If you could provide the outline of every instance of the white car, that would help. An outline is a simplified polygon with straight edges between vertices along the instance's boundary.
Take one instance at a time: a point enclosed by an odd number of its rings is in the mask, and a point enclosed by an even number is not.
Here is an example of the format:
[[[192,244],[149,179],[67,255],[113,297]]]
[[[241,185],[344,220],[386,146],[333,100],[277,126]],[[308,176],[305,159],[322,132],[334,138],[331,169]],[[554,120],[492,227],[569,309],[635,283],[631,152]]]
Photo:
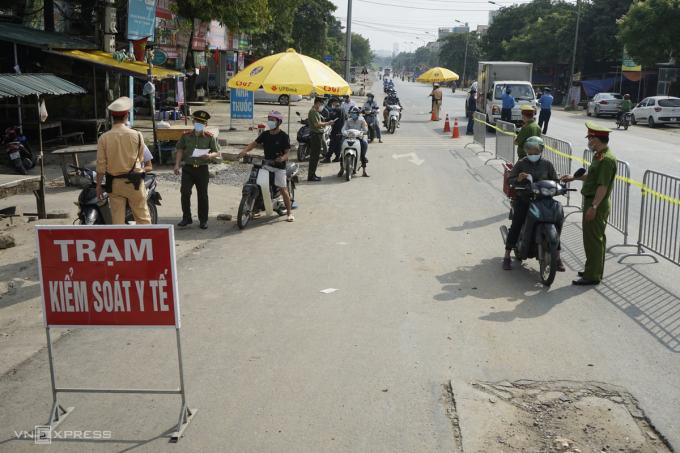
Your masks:
[[[638,105],[633,108],[631,120],[631,124],[642,123],[646,123],[652,128],[660,124],[680,124],[680,98],[667,96],[654,96],[643,99]]]
[[[273,94],[265,92],[261,87],[255,92],[254,97],[254,101],[257,103],[277,103],[281,105],[288,105],[289,102],[298,102],[302,100],[302,96],[300,95],[277,94]]]
[[[587,116],[593,115],[596,117],[603,115],[608,115],[617,116],[619,108],[623,100],[622,94],[616,93],[598,93],[587,103]]]

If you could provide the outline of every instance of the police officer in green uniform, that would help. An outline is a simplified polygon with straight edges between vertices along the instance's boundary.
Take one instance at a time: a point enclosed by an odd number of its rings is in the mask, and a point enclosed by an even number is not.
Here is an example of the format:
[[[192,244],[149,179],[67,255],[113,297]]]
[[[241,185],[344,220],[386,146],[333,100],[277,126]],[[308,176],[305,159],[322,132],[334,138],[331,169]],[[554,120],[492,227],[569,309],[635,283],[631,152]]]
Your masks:
[[[593,160],[586,174],[579,178],[584,181],[582,190],[584,214],[582,228],[586,262],[584,271],[579,273],[579,279],[573,281],[572,284],[582,286],[599,284],[603,277],[606,247],[606,237],[605,232],[610,209],[610,196],[616,176],[617,160],[608,147],[610,130],[592,122],[585,122],[588,129],[588,148],[594,152]],[[573,180],[573,176],[565,176],[561,179],[567,183]]]
[[[534,107],[527,105],[522,105],[520,108],[524,125],[519,131],[515,140],[515,144],[517,145],[517,159],[518,161],[525,157],[527,153],[524,149],[524,144],[529,137],[535,136],[540,138],[542,136],[541,129],[535,121],[535,112]]]
[[[219,145],[215,136],[205,130],[210,116],[206,111],[196,111],[193,116],[194,129],[184,134],[176,144],[176,161],[174,169],[175,174],[179,176],[181,168],[181,204],[183,216],[177,226],[184,227],[192,223],[191,204],[192,187],[196,186],[198,205],[198,218],[201,229],[207,229],[207,225],[209,209],[208,198],[208,190],[209,174],[208,165],[211,159],[219,156]]]

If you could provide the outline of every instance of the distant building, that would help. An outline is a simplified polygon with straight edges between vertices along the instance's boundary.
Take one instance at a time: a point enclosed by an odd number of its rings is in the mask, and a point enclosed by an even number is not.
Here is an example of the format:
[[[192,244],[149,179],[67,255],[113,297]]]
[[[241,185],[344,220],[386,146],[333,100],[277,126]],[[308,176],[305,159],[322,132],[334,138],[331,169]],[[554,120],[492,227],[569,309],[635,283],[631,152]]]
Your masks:
[[[489,27],[489,25],[478,25],[476,31],[478,35],[483,35],[488,31]]]
[[[493,22],[496,15],[497,16],[499,12],[499,10],[490,10],[489,13],[488,25],[490,26]]]
[[[393,45],[393,49],[392,56],[394,57],[399,54],[399,45],[398,43],[394,43]]]
[[[466,23],[465,25],[453,27],[440,27],[438,30],[438,39],[441,40],[452,34],[463,33],[468,33],[470,30],[469,25]]]
[[[464,25],[457,26],[452,28],[452,33],[468,33],[470,32],[470,28],[468,23],[467,23]]]

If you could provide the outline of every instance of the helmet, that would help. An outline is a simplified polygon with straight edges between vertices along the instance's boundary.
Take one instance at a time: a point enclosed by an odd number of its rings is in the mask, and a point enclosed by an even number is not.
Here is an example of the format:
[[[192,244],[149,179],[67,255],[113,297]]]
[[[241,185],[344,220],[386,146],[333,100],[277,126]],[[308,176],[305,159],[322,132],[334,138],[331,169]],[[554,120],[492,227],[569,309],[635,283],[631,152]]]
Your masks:
[[[276,111],[271,111],[268,115],[268,119],[274,119],[278,121],[280,125],[282,123],[284,119],[282,114],[280,112]]]
[[[360,112],[358,107],[354,106],[350,108],[348,113],[351,114],[355,114],[353,113],[359,114]]]
[[[527,139],[524,144],[524,149],[527,150],[527,148],[539,148],[541,152],[543,151],[544,147],[544,143],[543,139],[537,136],[532,136]]]
[[[630,99],[630,95],[629,94],[625,94],[624,97],[624,99]]]
[[[373,93],[370,92],[365,95],[368,97],[374,97]]]
[[[340,102],[340,99],[336,96],[334,96],[330,98],[329,103],[332,104],[335,102]]]

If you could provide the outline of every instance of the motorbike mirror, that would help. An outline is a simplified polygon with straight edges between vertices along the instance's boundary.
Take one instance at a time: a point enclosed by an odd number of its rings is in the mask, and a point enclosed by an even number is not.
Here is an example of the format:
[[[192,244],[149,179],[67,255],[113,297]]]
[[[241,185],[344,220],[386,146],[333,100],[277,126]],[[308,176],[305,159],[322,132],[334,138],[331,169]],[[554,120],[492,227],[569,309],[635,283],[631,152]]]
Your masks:
[[[300,113],[297,111],[294,113],[298,116],[300,116]]]
[[[530,182],[529,183],[533,184],[534,180],[533,182],[533,176],[530,174],[528,174],[526,179],[528,179],[526,180]]]
[[[581,167],[574,173],[573,177],[575,178],[579,178],[585,174],[586,173],[586,169],[582,167]]]

